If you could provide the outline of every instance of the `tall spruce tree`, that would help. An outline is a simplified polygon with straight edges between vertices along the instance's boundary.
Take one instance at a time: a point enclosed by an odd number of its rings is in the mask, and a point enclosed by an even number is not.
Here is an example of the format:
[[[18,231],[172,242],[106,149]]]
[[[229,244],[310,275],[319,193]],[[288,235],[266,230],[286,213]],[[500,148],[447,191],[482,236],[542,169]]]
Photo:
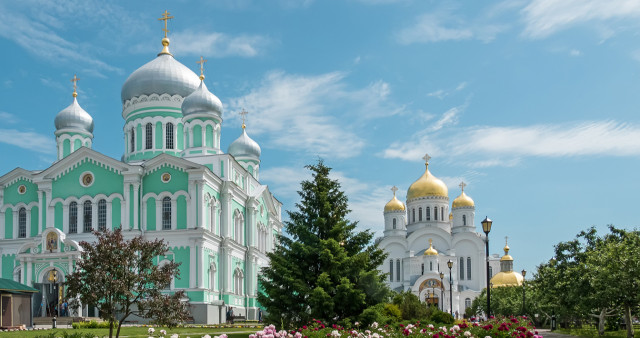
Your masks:
[[[373,234],[370,230],[356,231],[357,222],[349,221],[346,217],[349,212],[348,201],[338,181],[329,178],[330,169],[320,159],[317,164],[305,166],[312,172],[312,180],[301,182],[300,202],[296,204],[297,211],[288,211],[290,220],[285,222],[285,234],[279,236],[275,250],[268,254],[271,265],[262,269],[260,278],[261,288],[257,299],[266,310],[265,321],[289,327],[305,324],[313,318],[329,322],[353,322],[366,308],[387,300],[390,292],[384,281],[385,275],[377,270],[386,258],[386,254],[371,242]]]

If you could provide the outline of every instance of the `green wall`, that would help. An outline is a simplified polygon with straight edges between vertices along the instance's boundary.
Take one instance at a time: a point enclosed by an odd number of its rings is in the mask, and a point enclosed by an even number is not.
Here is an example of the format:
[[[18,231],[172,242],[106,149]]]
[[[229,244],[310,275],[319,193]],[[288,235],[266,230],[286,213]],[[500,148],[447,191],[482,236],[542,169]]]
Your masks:
[[[8,239],[12,239],[13,237],[13,210],[11,209],[6,209],[5,214],[5,238]]]
[[[115,172],[105,168],[98,164],[85,160],[84,162],[53,182],[52,198],[60,198],[65,199],[71,196],[79,196],[88,195],[93,197],[101,193],[108,196],[114,193],[123,194],[123,189],[124,181],[123,176]],[[93,173],[94,177],[94,182],[90,187],[85,187],[80,184],[80,177],[85,171],[89,171]]]
[[[174,284],[176,288],[189,288],[190,264],[190,247],[176,247],[172,249],[175,258],[175,262],[180,263],[179,270],[180,274],[178,280],[177,277]]]
[[[159,194],[166,191],[174,193],[180,190],[188,191],[188,174],[185,172],[168,166],[164,166],[147,175],[143,179],[143,188],[144,186],[143,196],[149,193]],[[171,180],[166,183],[162,182],[161,177],[165,173],[169,173],[171,176]]]
[[[147,222],[146,224],[147,230],[153,231],[156,230],[156,202],[154,198],[149,198],[146,202]]]

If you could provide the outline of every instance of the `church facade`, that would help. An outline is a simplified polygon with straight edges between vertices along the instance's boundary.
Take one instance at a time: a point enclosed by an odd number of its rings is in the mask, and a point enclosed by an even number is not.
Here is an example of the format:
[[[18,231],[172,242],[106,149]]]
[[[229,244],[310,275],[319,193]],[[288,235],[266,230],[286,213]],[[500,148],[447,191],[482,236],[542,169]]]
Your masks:
[[[59,112],[55,119],[57,150],[57,161],[44,170],[31,171],[18,168],[0,177],[0,272],[2,278],[9,278],[41,290],[33,304],[34,316],[45,316],[64,301],[64,278],[73,271],[80,254],[79,242],[96,240],[91,230],[123,228],[126,239],[141,235],[148,239],[164,239],[171,248],[167,255],[156,259],[158,265],[170,260],[180,263],[180,276],[172,282],[169,290],[185,290],[192,307],[192,315],[196,323],[218,323],[225,320],[225,311],[231,305],[235,316],[258,319],[257,278],[260,268],[268,264],[267,253],[273,249],[275,239],[282,229],[281,204],[259,180],[261,151],[259,145],[246,134],[244,122],[239,138],[229,145],[225,154],[220,143],[223,109],[221,101],[206,88],[201,64],[200,76],[176,60],[169,51],[169,40],[166,36],[166,21],[169,17],[165,11],[165,37],[162,41],[163,48],[157,57],[132,73],[122,87],[121,98],[125,149],[121,161],[92,150],[94,120],[78,103],[75,78],[72,104]],[[75,315],[97,316],[96,309],[86,304]]]
[[[426,169],[422,176],[411,185],[407,192],[406,205],[396,198],[395,193],[398,188],[393,187],[394,197],[384,206],[384,235],[377,240],[379,246],[388,254],[387,261],[380,267],[381,271],[388,274],[387,284],[395,291],[411,291],[422,301],[433,305],[445,311],[462,316],[473,301],[487,285],[485,243],[486,237],[481,228],[477,232],[475,224],[475,203],[464,191],[465,183],[460,183],[461,193],[449,204],[448,186],[429,171],[429,155],[425,159]],[[490,255],[489,260],[491,277],[497,272],[500,263],[498,255]]]

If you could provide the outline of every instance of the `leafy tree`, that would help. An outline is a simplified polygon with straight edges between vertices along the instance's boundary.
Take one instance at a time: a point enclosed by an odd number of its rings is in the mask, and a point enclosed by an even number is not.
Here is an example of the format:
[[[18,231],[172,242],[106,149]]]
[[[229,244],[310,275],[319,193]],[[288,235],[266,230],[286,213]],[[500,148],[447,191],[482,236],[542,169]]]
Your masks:
[[[610,234],[605,235],[596,245],[596,249],[588,253],[586,261],[588,268],[587,276],[593,289],[599,289],[599,295],[604,303],[619,304],[623,310],[627,331],[627,337],[634,337],[634,331],[631,318],[631,312],[640,300],[640,283],[638,277],[640,273],[640,234],[637,230],[628,231],[610,226]]]
[[[367,308],[387,300],[390,291],[384,282],[385,275],[376,269],[384,262],[386,254],[371,242],[373,235],[369,230],[356,232],[357,222],[348,221],[346,217],[349,212],[347,196],[341,191],[339,181],[329,178],[330,169],[320,159],[317,164],[305,166],[312,172],[312,179],[301,182],[301,189],[298,193],[301,199],[296,205],[297,211],[288,211],[290,220],[285,222],[285,231],[288,235],[278,235],[278,244],[273,252],[269,253],[270,265],[262,269],[259,281],[261,285],[257,300],[266,308],[265,320],[288,327],[306,323],[313,318],[328,321],[353,321]]]
[[[403,320],[416,320],[425,319],[429,316],[429,312],[426,304],[421,302],[418,297],[409,291],[405,291],[396,294],[393,298],[393,302],[401,311]]]
[[[158,323],[170,326],[174,326],[186,319],[189,314],[188,303],[180,301],[184,296],[184,291],[178,291],[171,295],[163,294],[162,290],[169,286],[172,278],[177,278],[179,274],[178,263],[170,262],[161,266],[154,264],[154,259],[165,255],[168,250],[167,244],[162,240],[147,241],[141,236],[125,241],[119,228],[113,231],[93,232],[98,241],[92,243],[84,241],[80,243],[82,250],[81,259],[77,261],[75,272],[69,275],[66,282],[67,296],[71,298],[70,307],[77,308],[81,303],[96,305],[100,311],[100,317],[109,323],[109,337],[113,336],[114,325],[117,325],[116,337],[119,337],[122,323],[132,314],[147,318],[154,318]]]
[[[505,316],[518,315],[523,315],[523,286],[504,286],[491,288],[491,308],[492,314]],[[539,311],[538,307],[534,300],[535,290],[526,282],[525,289],[525,311],[524,315],[528,316]],[[468,314],[474,315],[478,315],[482,313],[487,313],[486,304],[486,289],[483,289],[480,295],[473,301]]]

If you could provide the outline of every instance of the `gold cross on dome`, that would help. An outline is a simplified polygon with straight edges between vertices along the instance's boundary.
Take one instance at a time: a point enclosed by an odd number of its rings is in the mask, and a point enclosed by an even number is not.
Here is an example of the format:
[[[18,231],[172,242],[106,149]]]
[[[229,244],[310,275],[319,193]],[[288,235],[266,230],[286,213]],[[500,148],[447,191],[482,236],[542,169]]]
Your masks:
[[[245,118],[248,113],[248,111],[247,113],[244,109],[239,113],[242,117],[242,127],[244,130],[246,126],[245,123]]]
[[[201,72],[200,76],[201,80],[204,79],[204,73],[203,75],[204,69],[204,63],[205,63],[209,60],[204,59],[202,55],[199,62],[198,60],[196,63],[198,63],[200,66],[200,72]]]
[[[424,154],[426,155],[422,158],[425,162],[425,163],[429,164],[428,163],[431,157],[427,154]]]
[[[508,236],[505,236],[505,245],[508,245]]]
[[[464,192],[464,188],[468,185],[463,181],[458,185],[461,187],[462,192]]]
[[[75,73],[74,76],[71,80],[72,83],[73,81],[73,96],[76,97],[77,97],[77,81],[81,80],[78,78],[77,77]]]
[[[394,196],[396,195],[396,191],[399,190],[396,186],[394,186],[390,189],[393,191]]]
[[[157,19],[163,21],[164,21],[164,26],[163,30],[164,34],[164,38],[167,38],[167,34],[169,31],[167,28],[167,21],[175,17],[169,15],[171,14],[166,10],[165,11],[162,15],[162,18]]]

